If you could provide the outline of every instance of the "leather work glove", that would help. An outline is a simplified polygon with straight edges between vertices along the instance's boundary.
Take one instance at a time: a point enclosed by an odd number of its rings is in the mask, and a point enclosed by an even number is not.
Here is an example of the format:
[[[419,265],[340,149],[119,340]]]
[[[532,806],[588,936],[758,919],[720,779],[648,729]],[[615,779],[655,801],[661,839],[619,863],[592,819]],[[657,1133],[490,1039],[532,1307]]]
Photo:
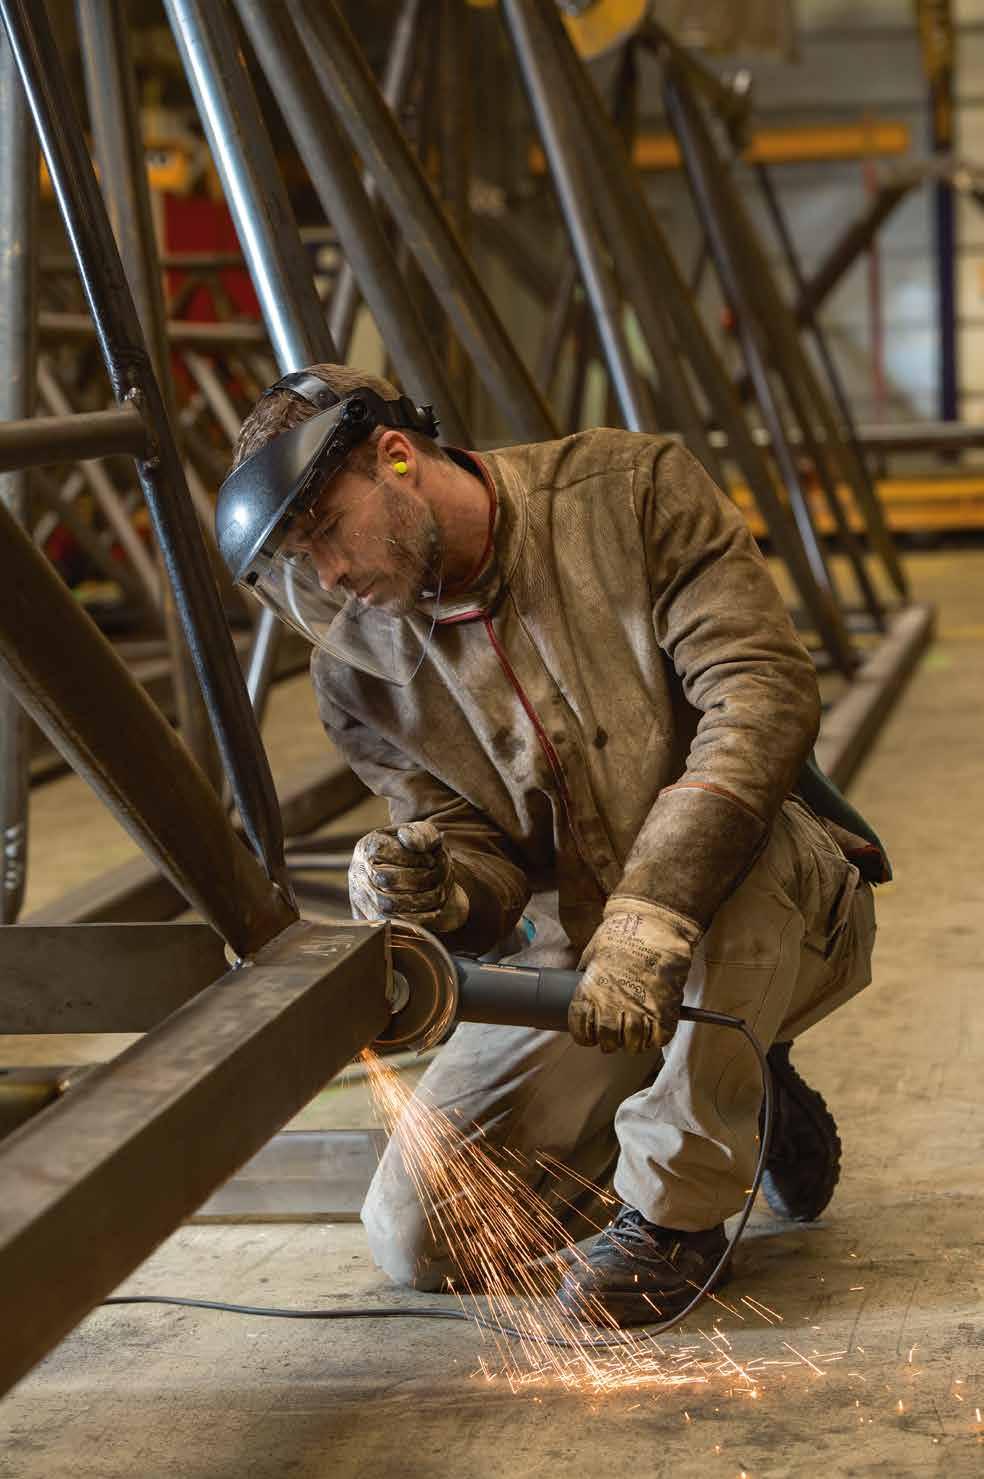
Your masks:
[[[438,932],[451,932],[463,925],[469,913],[469,897],[454,878],[454,865],[437,829],[431,822],[420,821],[402,825],[393,830],[376,830],[363,837],[354,849],[348,876],[350,901],[354,918],[374,919],[401,917]]]
[[[575,1041],[584,1046],[599,1046],[605,1054],[620,1048],[636,1054],[664,1046],[676,1030],[693,952],[702,932],[698,925],[671,910],[637,898],[611,899],[580,963],[584,973],[569,1007],[569,1029]]]

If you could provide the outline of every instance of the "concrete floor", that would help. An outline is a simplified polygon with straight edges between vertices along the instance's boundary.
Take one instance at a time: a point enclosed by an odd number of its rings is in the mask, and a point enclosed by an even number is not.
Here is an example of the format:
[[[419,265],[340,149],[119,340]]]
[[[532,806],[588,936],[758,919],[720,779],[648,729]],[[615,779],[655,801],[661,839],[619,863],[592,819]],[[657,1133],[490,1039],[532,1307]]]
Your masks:
[[[718,1314],[737,1363],[775,1362],[756,1368],[757,1396],[737,1377],[663,1391],[622,1391],[601,1400],[545,1387],[518,1395],[475,1374],[483,1344],[469,1327],[431,1322],[314,1324],[255,1320],[213,1313],[145,1308],[96,1311],[0,1407],[0,1476],[7,1479],[139,1477],[143,1479],[271,1479],[275,1476],[427,1479],[609,1473],[622,1476],[969,1475],[984,1472],[984,1381],[980,1222],[984,1210],[983,1041],[979,1025],[984,914],[981,844],[984,711],[984,551],[919,555],[909,562],[917,596],[941,603],[940,636],[852,791],[892,848],[897,882],[879,893],[880,934],[874,983],[867,993],[803,1038],[794,1056],[838,1116],[845,1150],[844,1179],[826,1218],[812,1227],[785,1225],[757,1213],[740,1253],[729,1303],[749,1294],[783,1316],[776,1326],[707,1308],[664,1347],[697,1341]],[[393,1300],[369,1262],[360,1227],[348,1226],[184,1227],[126,1283],[125,1289],[297,1305]],[[54,849],[67,867],[59,807],[42,791],[37,807],[32,888],[44,889]],[[354,1115],[365,1114],[359,1090],[340,1090],[347,1095]],[[433,1305],[434,1296],[399,1296],[399,1303]],[[278,724],[296,731],[287,697]],[[104,852],[90,834],[86,864]]]

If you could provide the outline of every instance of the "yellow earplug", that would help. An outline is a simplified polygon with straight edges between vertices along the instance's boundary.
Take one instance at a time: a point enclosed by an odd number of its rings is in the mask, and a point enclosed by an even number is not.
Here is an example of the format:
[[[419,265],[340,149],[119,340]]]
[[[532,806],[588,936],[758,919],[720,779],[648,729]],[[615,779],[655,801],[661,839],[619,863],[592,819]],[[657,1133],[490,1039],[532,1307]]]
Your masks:
[[[402,460],[398,460],[393,463],[393,468],[395,473],[400,476],[405,475],[408,471],[408,464]]]

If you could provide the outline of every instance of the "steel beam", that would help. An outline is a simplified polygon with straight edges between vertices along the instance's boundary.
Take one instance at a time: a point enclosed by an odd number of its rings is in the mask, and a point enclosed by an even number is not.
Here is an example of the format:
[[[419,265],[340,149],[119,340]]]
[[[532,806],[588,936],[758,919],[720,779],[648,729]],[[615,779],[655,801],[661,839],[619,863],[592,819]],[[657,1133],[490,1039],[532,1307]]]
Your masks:
[[[116,868],[25,917],[24,925],[153,921],[172,919],[186,908],[184,894],[150,862],[140,858]],[[289,837],[309,833],[360,804],[368,795],[365,786],[346,765],[336,762],[320,763],[294,779],[290,788],[285,789],[280,798],[285,831]]]
[[[505,329],[469,260],[465,257],[420,166],[406,143],[340,10],[331,0],[289,0],[290,8],[320,80],[323,92],[367,169],[374,175],[382,196],[488,390],[510,422],[515,434],[532,441],[556,435],[552,417]]]
[[[382,1031],[389,1019],[385,925],[320,926],[298,923],[259,952],[252,963],[209,986],[149,1034],[24,1125],[0,1146],[0,1309],[6,1334],[0,1353],[0,1391],[17,1381],[340,1069]]]
[[[284,928],[295,914],[284,896],[234,834],[219,801],[171,726],[130,674],[120,658],[12,516],[0,504],[0,673],[17,693],[25,708],[66,758],[108,804],[141,847],[240,955],[246,955]]]
[[[0,930],[0,1034],[55,1034],[132,1033],[149,1031],[228,969],[222,940],[209,926],[200,923],[142,923],[23,926]]]
[[[846,788],[886,720],[934,635],[935,609],[925,604],[914,604],[890,616],[887,634],[855,673],[850,685],[825,714],[816,748],[816,760],[824,772],[841,790]]]

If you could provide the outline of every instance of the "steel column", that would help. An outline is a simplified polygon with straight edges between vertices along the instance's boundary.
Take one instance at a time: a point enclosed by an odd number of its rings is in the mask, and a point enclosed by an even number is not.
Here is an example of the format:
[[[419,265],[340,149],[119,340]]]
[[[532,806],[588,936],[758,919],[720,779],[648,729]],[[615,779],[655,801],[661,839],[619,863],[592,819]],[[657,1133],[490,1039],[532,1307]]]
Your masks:
[[[124,663],[9,512],[0,505],[0,672],[54,745],[112,809],[127,830],[185,896],[241,955],[247,955],[288,924],[296,914],[233,832],[219,800],[162,713],[130,675]]]
[[[266,0],[235,0],[236,6],[328,220],[334,228],[345,259],[352,264],[362,296],[374,318],[387,350],[408,393],[435,402],[445,436],[456,445],[470,445],[470,437],[455,401],[444,363],[429,338],[398,273],[396,262],[377,215],[368,200],[348,144],[330,112],[326,113],[320,87],[288,14],[280,7],[271,7]]]
[[[9,423],[33,416],[37,360],[38,156],[37,143],[14,60],[6,38],[0,35],[0,422],[0,450],[10,437]],[[27,849],[30,731],[28,720],[13,691],[0,687],[0,845],[2,849],[2,873],[0,877],[0,925],[13,924],[21,910],[25,888]],[[29,486],[25,472],[8,470],[0,451],[0,502],[19,523],[26,521]]]
[[[270,875],[289,893],[279,815],[270,771],[216,587],[167,416],[78,119],[71,102],[71,91],[46,13],[26,0],[0,0],[0,10],[20,71],[56,195],[96,327],[101,349],[117,401],[137,405],[158,441],[152,456],[137,459],[137,469],[167,568],[232,790],[249,839]]]
[[[0,1176],[5,1190],[0,1210],[0,1311],[6,1335],[0,1351],[0,1390],[7,1390],[355,1055],[377,1037],[388,1021],[386,926],[323,926],[296,924],[260,952],[254,962],[209,986],[117,1058],[86,1075],[76,1087],[10,1136],[0,1148]]]
[[[291,9],[326,96],[367,169],[375,176],[379,190],[488,390],[509,419],[516,434],[533,441],[556,435],[552,418],[471,265],[460,248],[436,198],[381,95],[375,79],[337,6],[329,0],[289,0]]]

